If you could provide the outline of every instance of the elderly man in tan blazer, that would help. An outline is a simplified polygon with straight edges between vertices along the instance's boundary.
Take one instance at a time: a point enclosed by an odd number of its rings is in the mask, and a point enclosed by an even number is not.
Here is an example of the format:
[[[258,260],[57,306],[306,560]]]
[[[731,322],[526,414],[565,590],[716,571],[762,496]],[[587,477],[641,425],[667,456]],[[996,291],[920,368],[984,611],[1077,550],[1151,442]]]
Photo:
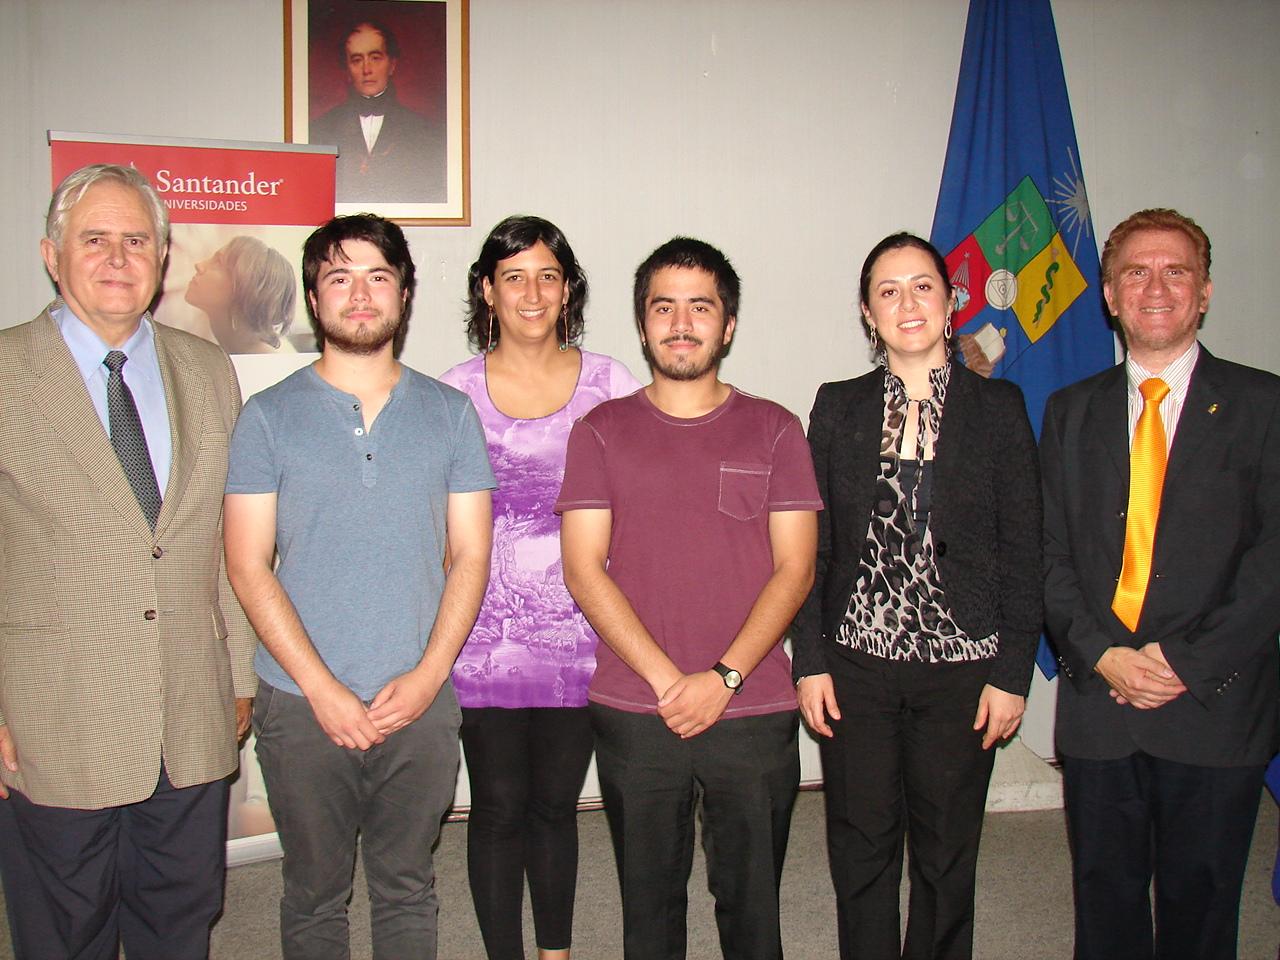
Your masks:
[[[147,310],[158,288],[169,235],[166,208],[146,179],[132,168],[93,164],[68,176],[54,193],[40,250],[60,296],[36,320],[0,332],[0,861],[17,955],[114,959],[121,940],[130,959],[206,957],[209,928],[221,907],[225,843],[226,778],[237,766],[237,736],[246,730],[255,683],[251,660],[255,639],[225,579],[221,558],[221,511],[229,436],[241,402],[229,358],[213,344],[153,322]]]

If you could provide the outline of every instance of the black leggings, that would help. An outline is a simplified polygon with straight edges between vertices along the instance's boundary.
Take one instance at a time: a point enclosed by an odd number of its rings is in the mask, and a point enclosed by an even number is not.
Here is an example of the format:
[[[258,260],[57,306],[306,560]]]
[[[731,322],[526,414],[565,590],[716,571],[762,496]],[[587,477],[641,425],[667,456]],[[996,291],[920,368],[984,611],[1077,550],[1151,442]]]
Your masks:
[[[489,960],[523,960],[522,907],[524,877],[527,872],[538,947],[549,950],[570,948],[578,857],[576,807],[592,752],[592,732],[586,707],[580,708],[463,708],[462,736],[471,787],[471,805],[468,826],[468,869],[471,892]]]

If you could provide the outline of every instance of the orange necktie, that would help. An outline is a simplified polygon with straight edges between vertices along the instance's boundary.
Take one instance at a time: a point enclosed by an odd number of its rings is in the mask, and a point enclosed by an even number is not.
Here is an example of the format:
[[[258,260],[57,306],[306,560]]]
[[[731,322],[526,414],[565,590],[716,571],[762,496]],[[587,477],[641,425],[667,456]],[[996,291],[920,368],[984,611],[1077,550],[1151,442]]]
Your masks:
[[[1122,570],[1112,604],[1112,610],[1130,631],[1136,631],[1150,578],[1154,538],[1158,518],[1167,461],[1166,435],[1159,411],[1160,404],[1169,392],[1169,386],[1160,378],[1149,378],[1138,387],[1144,399],[1144,406],[1136,426],[1131,447],[1131,474]]]

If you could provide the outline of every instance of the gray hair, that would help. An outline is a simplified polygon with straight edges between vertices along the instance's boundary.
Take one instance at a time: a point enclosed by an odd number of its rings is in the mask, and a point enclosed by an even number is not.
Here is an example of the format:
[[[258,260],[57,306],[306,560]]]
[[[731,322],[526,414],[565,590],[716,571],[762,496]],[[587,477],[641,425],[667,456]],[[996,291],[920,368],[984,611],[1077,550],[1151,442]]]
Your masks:
[[[159,252],[162,258],[168,246],[170,225],[166,206],[148,179],[134,167],[101,163],[84,166],[67,175],[56,188],[50,202],[46,219],[46,236],[56,247],[60,247],[67,218],[71,210],[89,188],[100,182],[113,181],[136,190],[149,209]]]

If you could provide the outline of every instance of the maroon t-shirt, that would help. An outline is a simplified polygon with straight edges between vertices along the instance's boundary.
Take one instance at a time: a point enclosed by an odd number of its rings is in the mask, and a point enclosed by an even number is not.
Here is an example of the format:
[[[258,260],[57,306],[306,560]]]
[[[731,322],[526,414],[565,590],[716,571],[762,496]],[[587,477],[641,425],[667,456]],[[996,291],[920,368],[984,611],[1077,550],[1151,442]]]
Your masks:
[[[652,636],[683,673],[710,670],[733,641],[774,569],[768,528],[770,511],[822,510],[809,449],[798,419],[780,405],[733,390],[728,399],[711,413],[695,419],[672,418],[654,406],[644,391],[603,403],[575,423],[568,442],[565,476],[555,511],[608,508],[613,514],[608,571]],[[741,695],[732,697],[724,716],[749,716],[796,709],[788,658],[779,642],[747,678]],[[657,699],[648,684],[602,642],[597,652],[597,669],[587,692],[590,701],[632,712],[656,713]]]

